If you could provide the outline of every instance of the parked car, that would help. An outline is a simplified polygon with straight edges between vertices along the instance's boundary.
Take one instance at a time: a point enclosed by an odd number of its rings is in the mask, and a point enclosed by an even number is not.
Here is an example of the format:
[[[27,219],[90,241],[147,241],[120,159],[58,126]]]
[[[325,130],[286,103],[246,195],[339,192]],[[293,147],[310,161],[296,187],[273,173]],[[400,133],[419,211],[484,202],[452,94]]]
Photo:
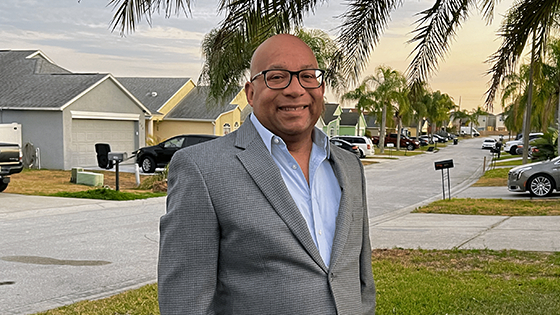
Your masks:
[[[518,154],[518,147],[522,146],[523,144],[522,134],[519,134],[516,138],[515,140],[505,142],[504,151],[508,152],[513,155]],[[530,133],[529,136],[529,140],[535,139],[543,136],[543,133]]]
[[[359,157],[360,157],[360,152],[357,145],[353,144],[341,139],[330,139],[330,143],[333,145],[337,146],[350,152],[353,153]]]
[[[550,195],[555,190],[560,190],[560,157],[556,157],[556,158],[546,161],[527,164],[515,167],[510,170],[508,174],[508,190],[514,192],[523,192],[528,191],[531,195],[539,197],[545,197]]]
[[[497,142],[496,139],[490,138],[486,138],[482,143],[481,149],[495,149],[496,147]]]
[[[174,153],[180,149],[206,141],[212,140],[218,137],[213,135],[178,135],[153,146],[144,147],[132,152],[136,157],[136,161],[144,173],[153,173],[157,167],[165,167],[170,161]]]
[[[332,139],[341,139],[353,144],[357,145],[360,152],[360,157],[362,158],[367,156],[371,156],[375,154],[373,145],[372,141],[368,137],[362,136],[334,136],[336,137],[332,137]]]
[[[448,142],[449,139],[448,138],[437,134],[433,134],[433,137],[439,139],[436,141],[440,143],[444,143]]]
[[[417,139],[416,137],[409,137],[413,140],[414,140],[418,141],[420,146],[425,146],[429,145],[429,141],[427,135],[426,137],[422,137],[422,136]]]
[[[401,148],[405,148],[408,150],[413,150],[419,148],[420,144],[420,142],[416,140],[414,140],[404,135],[401,135],[400,142],[400,146]],[[391,143],[396,147],[398,136],[398,134],[394,133],[392,134],[387,134],[385,137],[385,143],[384,141],[385,146],[389,143]],[[379,141],[379,136],[373,136],[372,139],[373,144],[378,145]]]
[[[23,168],[22,157],[22,153],[21,149],[19,145],[15,143],[0,143],[0,192],[4,191],[8,186],[10,182],[10,175],[20,173]]]

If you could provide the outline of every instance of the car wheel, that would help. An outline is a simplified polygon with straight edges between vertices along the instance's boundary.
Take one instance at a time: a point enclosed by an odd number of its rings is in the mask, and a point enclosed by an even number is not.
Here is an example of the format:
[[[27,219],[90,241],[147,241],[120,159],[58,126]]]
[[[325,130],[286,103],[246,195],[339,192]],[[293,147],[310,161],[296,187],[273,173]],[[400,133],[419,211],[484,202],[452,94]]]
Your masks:
[[[8,183],[0,183],[0,192],[2,192],[8,187]]]
[[[414,150],[414,145],[410,144],[407,145],[407,150],[411,151]]]
[[[512,155],[516,155],[517,153],[517,146],[512,146],[510,149],[510,154]]]
[[[359,157],[361,158],[365,158],[365,155],[362,149],[359,149]]]
[[[146,173],[152,173],[154,172],[156,167],[155,162],[153,158],[149,156],[145,156],[147,157],[143,157],[141,161],[141,167],[143,172]]]
[[[553,184],[552,179],[548,176],[543,174],[539,174],[531,178],[528,182],[528,189],[531,195],[539,197],[543,197],[548,196],[552,193],[553,189]]]

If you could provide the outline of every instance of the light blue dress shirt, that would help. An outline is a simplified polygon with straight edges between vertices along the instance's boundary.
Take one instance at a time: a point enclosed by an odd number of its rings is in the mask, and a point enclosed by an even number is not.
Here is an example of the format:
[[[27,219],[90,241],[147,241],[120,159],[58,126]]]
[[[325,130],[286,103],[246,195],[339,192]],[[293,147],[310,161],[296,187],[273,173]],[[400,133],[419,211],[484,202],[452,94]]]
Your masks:
[[[336,225],[336,220],[340,203],[341,191],[339,184],[329,161],[330,151],[330,145],[327,135],[315,127],[313,134],[313,144],[309,164],[309,185],[303,172],[296,161],[289,152],[284,141],[264,127],[258,120],[255,115],[251,113],[250,118],[279,169],[286,185],[299,210],[306,221],[309,231],[327,267],[329,266]]]

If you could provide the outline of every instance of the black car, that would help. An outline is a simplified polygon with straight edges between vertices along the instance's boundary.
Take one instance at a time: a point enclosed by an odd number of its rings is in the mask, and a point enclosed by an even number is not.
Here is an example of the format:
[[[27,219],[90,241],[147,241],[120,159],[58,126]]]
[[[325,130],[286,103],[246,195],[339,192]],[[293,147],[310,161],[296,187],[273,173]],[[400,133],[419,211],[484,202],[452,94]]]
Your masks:
[[[360,157],[361,154],[357,145],[352,144],[344,140],[340,139],[330,139],[331,144],[332,144],[341,148],[349,151]]]
[[[219,136],[209,135],[179,135],[164,141],[156,145],[141,148],[133,153],[136,157],[136,163],[138,163],[144,173],[153,173],[157,167],[165,167],[170,161],[174,153],[180,149],[186,147],[217,138]]]

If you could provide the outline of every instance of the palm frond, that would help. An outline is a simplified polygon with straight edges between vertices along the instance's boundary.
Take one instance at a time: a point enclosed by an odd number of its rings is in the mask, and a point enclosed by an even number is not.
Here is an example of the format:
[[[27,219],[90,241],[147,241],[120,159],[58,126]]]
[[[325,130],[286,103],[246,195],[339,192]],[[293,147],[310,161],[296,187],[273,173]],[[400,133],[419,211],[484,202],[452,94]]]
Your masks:
[[[492,110],[494,98],[503,78],[514,71],[526,45],[528,40],[532,37],[534,42],[536,61],[539,62],[542,58],[545,50],[547,39],[551,29],[554,24],[554,18],[558,13],[560,6],[560,0],[527,0],[518,2],[508,11],[500,29],[499,34],[503,41],[498,51],[491,56],[487,61],[494,64],[488,72],[491,76],[488,90],[486,93],[486,105],[488,110]]]
[[[163,11],[166,17],[176,14],[184,13],[186,15],[191,12],[190,7],[191,0],[110,0],[107,6],[112,6],[115,13],[111,22],[111,30],[113,31],[119,29],[121,34],[132,33],[138,25],[144,17],[151,26],[152,13],[159,13]]]
[[[339,34],[337,40],[340,49],[337,60],[332,65],[335,72],[339,72],[346,76],[354,83],[356,83],[361,72],[367,65],[369,55],[373,50],[389,21],[391,12],[402,4],[404,0],[380,0],[376,1],[366,0],[347,1],[348,9],[339,17],[343,20],[342,24],[338,27]]]
[[[417,27],[413,32],[415,35],[408,43],[419,42],[410,55],[416,53],[407,70],[408,74],[409,82],[423,81],[427,81],[429,77],[437,68],[439,59],[443,59],[449,47],[450,41],[456,34],[456,30],[467,17],[471,6],[473,6],[475,0],[437,0],[435,4],[430,8],[419,13],[420,18],[416,21]]]

